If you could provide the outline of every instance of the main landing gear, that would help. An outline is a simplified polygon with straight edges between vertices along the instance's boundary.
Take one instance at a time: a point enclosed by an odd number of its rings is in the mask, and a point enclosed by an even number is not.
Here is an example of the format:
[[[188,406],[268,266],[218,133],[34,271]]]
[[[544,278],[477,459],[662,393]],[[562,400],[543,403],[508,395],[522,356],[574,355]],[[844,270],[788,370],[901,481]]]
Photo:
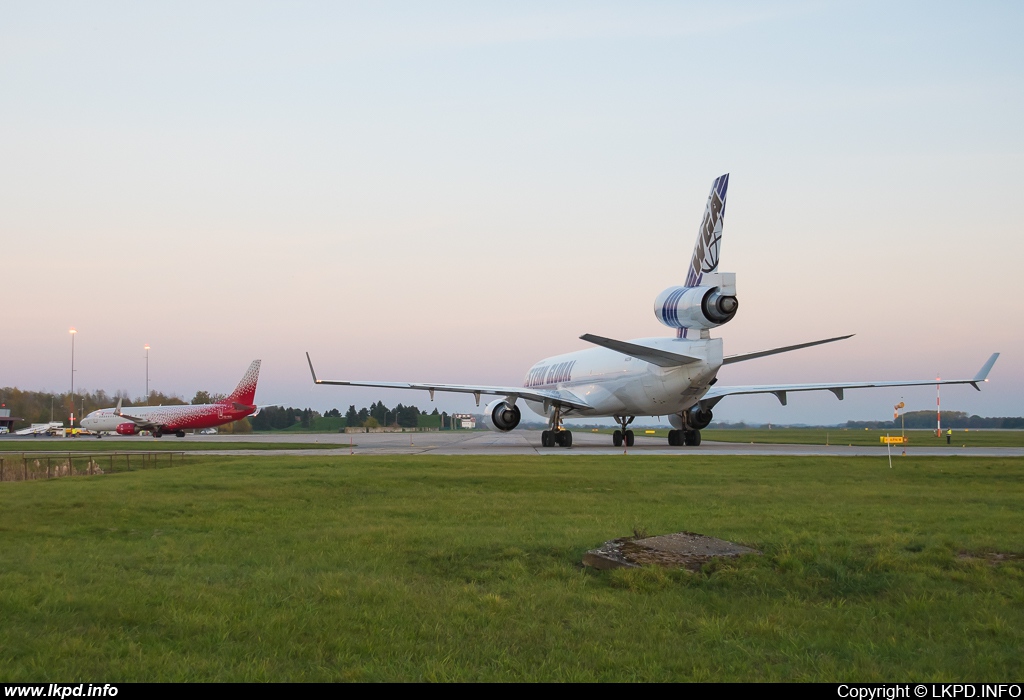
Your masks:
[[[552,423],[553,429],[543,431],[541,435],[541,443],[542,447],[571,447],[572,443],[572,432],[561,427],[561,407],[556,405],[552,419]]]
[[[699,430],[670,430],[668,434],[668,441],[670,446],[699,446],[701,443],[701,434]]]
[[[621,426],[621,430],[615,430],[612,436],[613,444],[616,448],[624,445],[631,448],[634,444],[635,436],[633,431],[626,428],[634,420],[635,416],[626,417],[624,416],[617,416],[616,419]]]
[[[152,431],[152,436],[155,438],[161,438],[164,434],[163,430],[159,428],[154,428]],[[184,430],[174,430],[174,435],[179,438],[184,438],[186,434]]]
[[[541,437],[542,447],[553,447],[557,446],[564,447],[571,447],[572,443],[572,432],[564,429],[543,431]]]

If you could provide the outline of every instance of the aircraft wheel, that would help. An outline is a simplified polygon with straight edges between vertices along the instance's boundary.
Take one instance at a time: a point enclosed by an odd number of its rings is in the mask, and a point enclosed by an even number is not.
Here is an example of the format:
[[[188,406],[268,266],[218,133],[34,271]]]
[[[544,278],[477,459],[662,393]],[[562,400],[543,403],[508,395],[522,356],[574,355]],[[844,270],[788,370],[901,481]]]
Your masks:
[[[542,431],[541,438],[541,446],[545,448],[552,446],[551,435],[550,431],[544,430],[546,431]]]
[[[558,444],[563,447],[571,447],[572,443],[572,435],[571,431],[561,431],[557,434],[558,436]]]
[[[684,432],[683,436],[684,438],[684,444],[688,446],[699,446],[701,442],[700,430],[690,430]]]
[[[184,438],[185,437],[185,433],[183,430],[179,430],[175,432],[176,437],[180,438]]]
[[[617,447],[622,446],[623,442],[623,435],[621,431],[615,430],[612,436],[613,442],[613,446]]]
[[[669,431],[668,436],[668,442],[669,446],[680,446],[682,441],[681,438],[680,431],[674,429]]]
[[[631,448],[634,444],[635,438],[633,430],[627,430],[624,434],[625,442],[626,446]]]
[[[163,434],[161,430],[153,430],[151,435],[155,438],[161,438]]]

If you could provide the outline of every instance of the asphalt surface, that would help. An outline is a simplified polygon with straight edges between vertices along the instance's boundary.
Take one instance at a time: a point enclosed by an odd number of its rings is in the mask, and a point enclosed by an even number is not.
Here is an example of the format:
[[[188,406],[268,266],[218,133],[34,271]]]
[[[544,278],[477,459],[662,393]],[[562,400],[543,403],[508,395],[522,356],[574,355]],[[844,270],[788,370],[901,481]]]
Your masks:
[[[324,455],[403,455],[422,454],[445,455],[611,455],[627,453],[651,455],[777,455],[800,456],[866,456],[887,457],[885,446],[834,446],[778,444],[747,444],[704,441],[699,447],[669,447],[665,438],[638,436],[632,448],[612,447],[610,435],[573,430],[573,447],[540,448],[540,431],[518,430],[509,433],[474,431],[454,432],[262,435],[211,435],[161,438],[162,442],[203,443],[210,449],[190,450],[189,454],[270,456],[279,455],[313,456]],[[1024,457],[1024,447],[929,447],[907,446],[907,456],[937,456]],[[325,449],[283,449],[267,450],[217,449],[218,443],[236,443],[240,442],[323,444]],[[120,441],[154,440],[147,437],[106,436],[102,439],[112,452]],[[21,443],[30,444],[32,439],[0,439],[0,450],[21,448]],[[901,447],[893,446],[893,457],[901,454]]]

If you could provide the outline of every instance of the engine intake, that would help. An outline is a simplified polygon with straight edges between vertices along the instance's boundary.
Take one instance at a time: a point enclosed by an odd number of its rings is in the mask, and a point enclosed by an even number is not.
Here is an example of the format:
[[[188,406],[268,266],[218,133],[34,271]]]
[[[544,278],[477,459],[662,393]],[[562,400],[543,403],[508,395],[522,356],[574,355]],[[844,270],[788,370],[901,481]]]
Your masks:
[[[695,430],[701,430],[705,428],[712,422],[713,418],[712,409],[701,410],[700,405],[696,404],[686,411],[686,423],[689,428]]]
[[[507,432],[512,430],[517,427],[521,419],[521,412],[518,406],[511,404],[506,400],[502,399],[497,399],[486,406],[484,417],[484,421],[488,429],[498,432]]]
[[[138,426],[134,423],[130,422],[122,423],[116,426],[116,433],[120,435],[134,435],[138,433]]]

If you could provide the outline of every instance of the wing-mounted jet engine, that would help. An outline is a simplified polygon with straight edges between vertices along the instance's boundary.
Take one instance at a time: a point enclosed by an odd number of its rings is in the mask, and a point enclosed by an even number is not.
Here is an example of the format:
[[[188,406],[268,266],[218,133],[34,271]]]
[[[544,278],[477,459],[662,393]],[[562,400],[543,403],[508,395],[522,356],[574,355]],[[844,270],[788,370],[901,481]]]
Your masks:
[[[725,324],[734,317],[738,309],[738,300],[736,294],[735,273],[704,273],[698,286],[687,287],[681,286],[670,287],[659,294],[655,301],[654,310],[656,316],[661,323],[672,328],[706,330]]]
[[[488,404],[485,409],[484,418],[484,422],[488,429],[497,432],[507,432],[512,430],[517,427],[521,419],[521,412],[518,406],[512,404],[506,399],[498,399]]]

